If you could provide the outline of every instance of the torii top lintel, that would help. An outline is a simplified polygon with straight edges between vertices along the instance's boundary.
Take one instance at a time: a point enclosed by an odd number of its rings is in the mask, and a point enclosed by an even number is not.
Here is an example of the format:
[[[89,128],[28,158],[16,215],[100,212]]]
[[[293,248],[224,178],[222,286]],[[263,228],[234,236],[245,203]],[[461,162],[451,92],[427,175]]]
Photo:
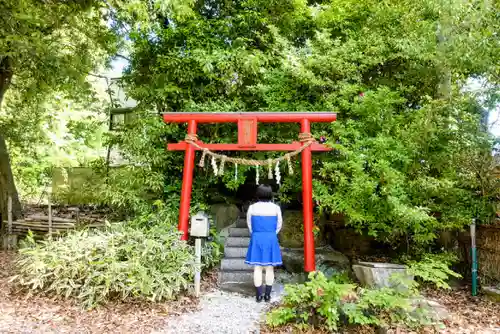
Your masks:
[[[258,122],[271,123],[301,123],[302,132],[310,132],[310,122],[331,122],[335,121],[337,117],[336,113],[328,112],[218,112],[214,113],[200,112],[189,113],[185,112],[172,112],[163,114],[164,122],[171,123],[188,123],[188,135],[196,135],[198,123],[238,123],[238,144],[206,144],[198,141],[199,146],[214,151],[294,151],[301,147],[303,143],[297,142],[289,144],[257,144],[257,128]],[[185,142],[167,144],[167,149],[175,151],[185,150],[191,145]],[[332,150],[323,144],[314,143],[310,145],[311,151],[317,151],[322,152]]]
[[[198,123],[214,123],[237,122],[243,119],[254,119],[258,122],[270,122],[293,123],[298,123],[305,119],[311,122],[332,122],[336,120],[338,114],[331,112],[213,112],[170,112],[168,113],[163,113],[163,118],[165,122],[172,122],[181,123],[195,120]]]

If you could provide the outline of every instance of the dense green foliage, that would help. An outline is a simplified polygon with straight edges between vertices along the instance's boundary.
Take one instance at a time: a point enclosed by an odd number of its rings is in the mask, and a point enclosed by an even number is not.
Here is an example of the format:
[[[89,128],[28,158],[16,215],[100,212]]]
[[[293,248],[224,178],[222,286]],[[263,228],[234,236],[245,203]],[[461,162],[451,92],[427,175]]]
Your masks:
[[[267,317],[267,324],[272,327],[278,327],[290,324],[303,329],[313,326],[317,328],[325,328],[334,331],[344,326],[362,326],[366,325],[381,326],[407,325],[412,326],[430,323],[432,319],[426,319],[426,312],[411,314],[412,306],[411,297],[415,296],[412,290],[398,290],[389,288],[375,289],[359,289],[353,282],[340,281],[334,278],[328,279],[321,273],[312,275],[307,283],[286,286],[286,293],[282,306],[270,312]]]
[[[180,20],[165,18],[148,33],[140,32],[132,34],[131,63],[125,79],[127,89],[143,108],[160,111],[307,111],[330,110],[339,112],[339,122],[330,126],[318,126],[313,129],[315,135],[325,135],[335,152],[319,156],[315,168],[315,197],[320,209],[345,215],[348,223],[386,241],[419,245],[429,243],[440,229],[460,228],[476,215],[486,222],[493,213],[491,203],[497,196],[495,187],[484,182],[482,175],[490,173],[493,139],[486,133],[484,106],[494,102],[498,80],[498,67],[495,59],[499,46],[495,31],[499,25],[495,4],[454,1],[367,1],[269,1],[250,0],[246,1],[196,1],[191,15]],[[296,139],[297,126],[274,125],[260,127],[260,140],[276,142]],[[205,142],[235,141],[235,129],[228,125],[200,127],[199,135]],[[492,89],[483,93],[483,105],[466,87],[475,78],[488,81]],[[282,200],[289,200],[300,185],[297,175],[285,177],[281,190]],[[181,140],[184,133],[177,125],[167,127],[166,140]],[[195,188],[195,192],[206,193],[205,189],[218,182],[211,176]],[[226,175],[223,180],[230,188],[235,186],[232,175]],[[181,167],[180,154],[169,153],[177,158],[177,166]],[[252,173],[248,173],[239,178],[241,182]]]
[[[449,289],[450,287],[448,282],[451,277],[461,278],[461,275],[450,269],[450,266],[458,261],[457,257],[451,253],[444,253],[440,254],[425,254],[420,261],[413,261],[415,260],[408,261],[409,273],[415,276],[419,281],[432,284],[437,288]]]
[[[191,283],[195,269],[193,248],[179,239],[179,232],[173,227],[169,228],[155,226],[148,229],[141,229],[119,224],[110,226],[104,231],[97,230],[72,232],[64,237],[37,242],[30,236],[19,252],[17,266],[19,273],[12,279],[15,283],[32,292],[77,299],[86,307],[94,307],[112,299],[126,300],[133,299],[159,301],[176,298],[180,292],[185,291]]]
[[[418,291],[418,283],[398,276],[392,277],[393,287],[375,288],[361,288],[349,280],[346,275],[325,276],[322,272],[310,274],[310,280],[304,284],[289,285],[285,287],[286,292],[282,305],[269,313],[267,317],[267,324],[272,327],[278,327],[292,324],[297,327],[303,329],[313,326],[317,328],[326,328],[330,330],[337,330],[341,327],[365,326],[390,327],[401,325],[411,328],[440,323],[440,321],[428,306],[417,302],[421,297]],[[425,282],[432,283],[439,287],[449,288],[446,282],[450,276],[460,276],[450,270],[446,261],[435,258],[427,258],[422,261],[412,263],[409,268],[409,272]]]
[[[68,108],[95,112],[96,101],[102,111],[102,106],[88,78],[109,64],[110,60],[124,49],[125,33],[130,29],[149,29],[158,15],[170,15],[173,10],[188,13],[187,3],[174,0],[143,1],[139,0],[85,1],[62,1],[9,0],[0,2],[0,190],[0,214],[5,215],[7,192],[14,197],[14,218],[21,214],[17,193],[10,166],[9,151],[4,146],[5,140],[14,152],[13,163],[17,164],[15,173],[23,189],[30,192],[41,183],[40,176],[49,175],[53,157],[38,152],[49,153],[56,144],[50,134],[58,113],[63,112],[58,104],[62,101],[70,102]],[[34,156],[33,160],[24,158]]]
[[[1,75],[10,79],[0,114],[0,135],[6,137],[16,156],[32,156],[16,173],[18,178],[40,182],[38,175],[48,175],[53,162],[38,167],[33,148],[45,145],[45,126],[54,102],[46,103],[59,93],[76,101],[84,108],[103,110],[106,104],[90,90],[87,75],[106,64],[120,50],[127,49],[130,62],[122,82],[128,94],[138,102],[138,117],[106,138],[126,159],[128,166],[110,171],[103,157],[92,163],[102,183],[85,186],[91,202],[115,207],[127,214],[147,213],[153,200],[166,199],[173,211],[181,185],[182,153],[164,151],[164,142],[182,140],[185,133],[184,126],[163,124],[157,114],[164,111],[338,111],[338,123],[313,126],[314,136],[324,135],[335,151],[317,155],[314,167],[314,196],[320,211],[343,214],[349,224],[393,245],[422,246],[433,240],[439,230],[461,228],[477,215],[484,223],[492,216],[492,201],[498,197],[497,181],[491,178],[493,140],[485,128],[486,109],[495,106],[499,82],[498,3],[485,1],[432,0],[422,1],[289,0],[279,1],[246,0],[240,1],[195,0],[47,2],[24,1],[4,1],[0,8],[2,21],[0,51]],[[252,181],[254,170],[240,166],[238,179],[229,168],[222,178],[217,178],[208,170],[196,169],[193,204],[194,209],[225,197],[219,189],[234,190],[243,183]],[[298,125],[267,124],[259,127],[259,140],[263,142],[284,142],[297,139]],[[199,126],[199,137],[206,142],[236,142],[235,125]],[[300,189],[300,173],[290,176],[284,172],[280,191],[281,201],[291,201]],[[82,141],[95,136],[98,125],[91,120],[71,129]],[[469,89],[470,83],[487,83],[479,96]],[[264,158],[277,153],[238,153]]]
[[[151,211],[139,215],[132,221],[128,225],[134,228],[143,229],[147,229],[166,228],[167,230],[176,228],[178,219],[178,214],[179,198],[177,197],[166,200],[166,203],[160,200],[155,201],[153,204],[153,208],[147,211]],[[202,270],[205,271],[209,270],[220,263],[223,249],[213,223],[211,225],[210,237],[202,243]],[[204,206],[194,206],[191,210],[206,209]]]

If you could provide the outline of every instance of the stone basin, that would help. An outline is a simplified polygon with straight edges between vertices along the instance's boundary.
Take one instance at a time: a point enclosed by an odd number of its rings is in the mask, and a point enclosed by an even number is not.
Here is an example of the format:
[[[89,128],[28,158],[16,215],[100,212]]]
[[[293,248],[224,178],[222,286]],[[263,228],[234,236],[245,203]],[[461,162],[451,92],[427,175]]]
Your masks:
[[[407,266],[403,265],[388,263],[366,262],[360,262],[352,266],[354,272],[357,278],[363,286],[380,288],[385,287],[394,287],[397,285],[390,279],[395,275],[400,275],[404,281],[413,281],[414,277],[408,273]]]

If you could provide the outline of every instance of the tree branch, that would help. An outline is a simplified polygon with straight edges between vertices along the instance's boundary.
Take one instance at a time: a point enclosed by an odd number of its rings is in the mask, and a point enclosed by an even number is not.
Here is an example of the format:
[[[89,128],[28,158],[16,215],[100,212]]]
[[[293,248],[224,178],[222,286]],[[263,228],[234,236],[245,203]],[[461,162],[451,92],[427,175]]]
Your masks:
[[[128,57],[121,54],[116,54],[116,57],[124,59],[128,61],[131,61],[131,58]]]
[[[109,80],[118,80],[122,78],[123,77],[107,77],[102,75],[91,73],[86,73],[90,76],[91,76],[104,79]]]

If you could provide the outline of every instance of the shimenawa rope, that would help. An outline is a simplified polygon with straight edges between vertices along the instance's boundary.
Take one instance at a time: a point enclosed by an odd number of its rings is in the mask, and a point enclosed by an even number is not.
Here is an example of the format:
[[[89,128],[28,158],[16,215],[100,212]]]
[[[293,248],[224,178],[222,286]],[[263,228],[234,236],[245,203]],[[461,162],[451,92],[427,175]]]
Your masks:
[[[199,166],[204,167],[205,163],[205,159],[206,155],[208,155],[215,159],[219,159],[224,162],[230,162],[236,164],[246,165],[251,166],[264,166],[266,165],[271,166],[279,162],[286,160],[289,166],[289,170],[290,174],[293,174],[290,164],[290,158],[291,158],[299,154],[306,148],[316,141],[313,136],[309,133],[299,133],[299,141],[304,144],[298,149],[294,151],[287,153],[280,157],[272,159],[259,160],[253,159],[235,158],[213,152],[206,148],[202,147],[197,143],[198,139],[197,135],[193,134],[187,134],[184,141],[203,151]]]

